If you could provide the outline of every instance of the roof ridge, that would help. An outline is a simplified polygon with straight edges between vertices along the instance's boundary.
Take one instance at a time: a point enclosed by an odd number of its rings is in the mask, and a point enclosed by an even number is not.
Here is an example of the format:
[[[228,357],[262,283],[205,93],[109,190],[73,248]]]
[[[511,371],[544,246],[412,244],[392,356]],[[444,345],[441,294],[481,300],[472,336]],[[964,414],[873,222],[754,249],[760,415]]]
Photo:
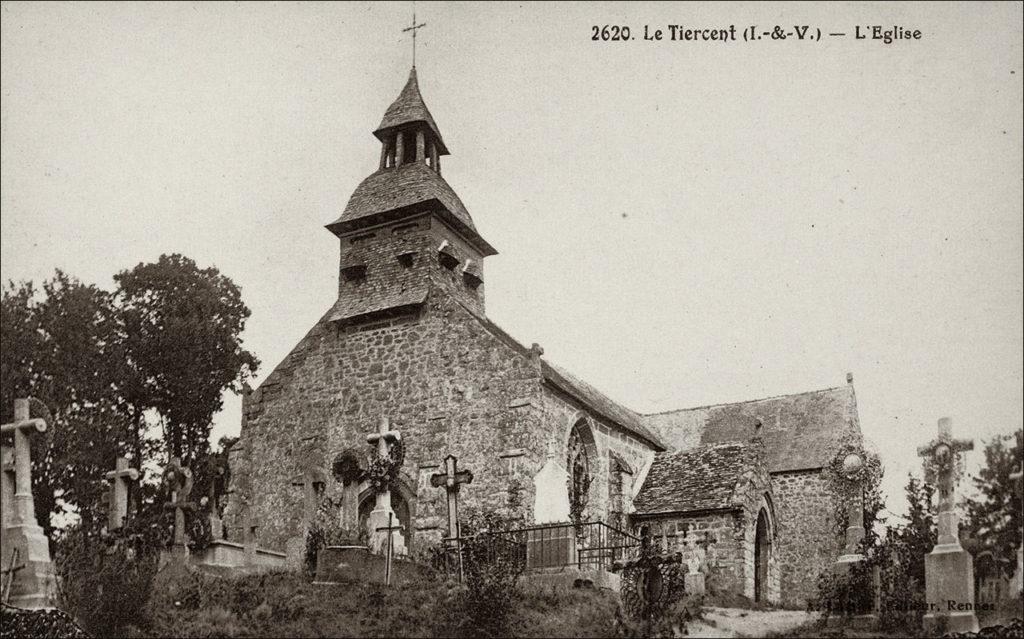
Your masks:
[[[649,413],[641,413],[641,417],[649,417],[659,415],[704,409],[739,405],[773,400],[793,397],[804,396],[840,390],[850,387],[850,385],[838,386],[799,392],[782,394],[765,397],[734,402],[726,402],[673,409]]]

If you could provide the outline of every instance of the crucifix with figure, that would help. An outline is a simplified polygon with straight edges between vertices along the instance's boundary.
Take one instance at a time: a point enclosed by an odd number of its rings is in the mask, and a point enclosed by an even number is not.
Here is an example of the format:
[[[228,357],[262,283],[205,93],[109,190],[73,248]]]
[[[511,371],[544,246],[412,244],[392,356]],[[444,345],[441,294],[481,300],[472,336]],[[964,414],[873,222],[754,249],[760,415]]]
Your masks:
[[[390,526],[394,513],[391,502],[391,487],[385,487],[376,493],[374,510],[370,514],[368,524],[371,550],[376,553],[380,553],[386,550],[387,536],[382,531],[386,526]],[[367,443],[376,446],[378,459],[390,457],[391,449],[401,441],[401,432],[390,429],[390,421],[386,416],[379,419],[377,432],[367,436]],[[391,544],[394,554],[406,554],[405,542],[401,532],[394,534]]]
[[[958,519],[954,506],[955,471],[962,453],[973,450],[973,441],[954,439],[952,435],[952,420],[942,417],[938,422],[938,437],[919,449],[917,454],[929,460],[926,469],[925,480],[937,484],[939,493],[938,510],[938,542],[929,554],[925,555],[925,579],[926,601],[932,607],[923,617],[924,629],[930,633],[943,628],[946,632],[977,632],[979,627],[977,618],[973,611],[975,599],[972,556],[962,548],[959,540]],[[946,608],[948,600],[958,603],[957,609]]]
[[[186,527],[185,511],[192,511],[196,510],[196,504],[189,500],[193,484],[192,473],[190,469],[181,465],[181,460],[177,457],[172,457],[164,474],[164,489],[168,497],[168,501],[164,505],[165,510],[174,510],[174,530],[172,550],[172,555],[178,557],[185,557],[188,553]]]
[[[412,66],[415,67],[416,61],[416,39],[418,30],[426,25],[426,23],[416,23],[415,3],[413,6],[413,14],[411,26],[402,30],[403,33],[407,32],[411,32],[412,38],[412,49],[413,51]]]

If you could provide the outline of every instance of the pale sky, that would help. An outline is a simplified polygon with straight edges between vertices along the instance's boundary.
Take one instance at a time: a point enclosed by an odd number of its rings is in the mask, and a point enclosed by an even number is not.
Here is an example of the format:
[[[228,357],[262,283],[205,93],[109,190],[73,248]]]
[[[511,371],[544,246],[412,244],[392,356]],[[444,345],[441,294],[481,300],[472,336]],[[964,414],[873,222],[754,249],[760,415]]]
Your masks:
[[[844,385],[846,371],[854,372],[862,429],[883,454],[891,509],[902,510],[901,487],[940,416],[952,416],[956,434],[980,441],[1022,426],[1022,4],[440,4],[421,2],[418,71],[422,91],[452,153],[442,168],[481,232],[501,253],[485,261],[487,314],[509,332],[636,411],[652,412]],[[110,289],[114,272],[178,251],[233,278],[253,312],[243,338],[269,373],[336,298],[338,244],[323,226],[337,218],[358,182],[376,168],[380,146],[371,134],[409,74],[411,4],[82,4],[2,2],[2,201],[2,279],[47,279],[56,268]],[[644,42],[643,26],[667,30],[669,23],[694,28],[800,25],[851,35],[822,41]],[[856,25],[921,29],[922,39],[886,43],[852,38]],[[240,401],[229,394],[213,436],[238,433]],[[628,25],[635,41],[593,42],[592,25]]]

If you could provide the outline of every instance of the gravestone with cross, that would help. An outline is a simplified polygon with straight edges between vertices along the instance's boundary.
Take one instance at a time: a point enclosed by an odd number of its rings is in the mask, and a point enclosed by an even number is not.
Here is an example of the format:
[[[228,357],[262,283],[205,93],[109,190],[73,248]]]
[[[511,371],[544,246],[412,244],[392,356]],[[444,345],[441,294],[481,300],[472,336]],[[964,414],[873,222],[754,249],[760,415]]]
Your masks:
[[[13,436],[13,449],[6,447],[3,456],[3,495],[4,526],[2,552],[7,556],[17,550],[18,564],[24,564],[24,568],[16,572],[11,585],[9,602],[13,605],[24,608],[48,608],[52,600],[54,579],[48,541],[36,518],[32,489],[31,466],[31,434],[46,432],[47,424],[42,418],[30,418],[29,399],[16,399],[14,403],[14,421],[0,426],[0,433]],[[4,556],[4,563],[10,558]]]
[[[471,483],[474,475],[468,470],[457,470],[457,458],[449,454],[444,461],[445,472],[431,475],[431,485],[435,487],[445,487],[447,499],[448,533],[449,538],[459,537],[458,507],[458,493],[461,485]]]
[[[926,481],[934,482],[938,489],[938,542],[925,559],[925,576],[926,600],[932,609],[924,615],[923,623],[925,631],[935,631],[942,628],[947,632],[978,632],[979,626],[973,608],[975,604],[973,558],[960,546],[957,514],[954,509],[955,471],[962,453],[973,449],[973,441],[954,439],[952,435],[952,422],[948,417],[938,420],[938,437],[926,445],[918,448],[918,454],[926,459]]]
[[[375,506],[369,517],[368,524],[371,551],[379,554],[387,550],[387,534],[382,530],[389,525],[389,521],[396,519],[391,503],[391,492],[389,487],[385,487],[377,492],[375,496]],[[382,457],[389,457],[392,447],[401,440],[401,433],[396,430],[391,430],[388,418],[382,417],[379,422],[377,432],[367,436],[367,442],[377,447],[377,456]],[[406,551],[405,541],[402,532],[393,534],[392,545],[394,554],[405,555]]]
[[[118,456],[115,462],[115,470],[105,473],[105,479],[111,483],[110,499],[108,511],[108,522],[107,527],[108,531],[114,531],[125,525],[127,521],[129,494],[129,481],[137,481],[140,475],[137,469],[129,468],[128,458]]]
[[[174,530],[172,548],[172,557],[184,557],[188,554],[185,511],[194,511],[197,505],[189,500],[193,484],[191,469],[182,466],[180,458],[172,457],[164,474],[164,489],[168,499],[163,506],[167,510],[174,510]]]

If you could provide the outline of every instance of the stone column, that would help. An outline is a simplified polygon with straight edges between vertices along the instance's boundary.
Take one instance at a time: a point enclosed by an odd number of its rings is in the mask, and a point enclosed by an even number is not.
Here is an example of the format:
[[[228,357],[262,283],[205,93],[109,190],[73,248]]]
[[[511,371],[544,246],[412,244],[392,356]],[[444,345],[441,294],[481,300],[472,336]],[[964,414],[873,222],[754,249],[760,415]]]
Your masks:
[[[396,155],[395,166],[400,166],[403,164],[404,156],[404,135],[400,131],[396,133]]]
[[[416,162],[425,161],[425,136],[422,129],[417,131],[416,136]]]

